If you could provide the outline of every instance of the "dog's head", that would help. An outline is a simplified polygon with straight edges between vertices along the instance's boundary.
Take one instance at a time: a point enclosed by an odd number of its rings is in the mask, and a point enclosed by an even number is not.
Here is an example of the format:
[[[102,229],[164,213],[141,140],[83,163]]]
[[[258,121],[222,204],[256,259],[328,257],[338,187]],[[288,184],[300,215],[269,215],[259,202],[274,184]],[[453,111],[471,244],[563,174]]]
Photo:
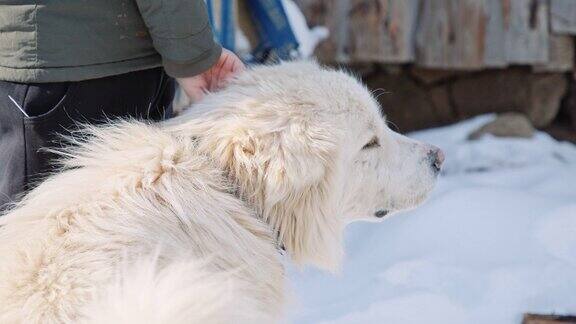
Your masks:
[[[378,220],[392,213],[414,207],[423,201],[433,186],[443,159],[442,154],[437,148],[411,140],[390,130],[387,126],[377,103],[365,86],[347,73],[323,68],[312,62],[294,62],[275,66],[255,68],[241,75],[225,90],[209,96],[182,116],[179,123],[189,129],[199,138],[199,148],[212,156],[228,174],[241,197],[250,203],[277,234],[281,242],[296,263],[308,263],[332,270],[338,268],[342,255],[342,231],[347,223],[357,220]]]

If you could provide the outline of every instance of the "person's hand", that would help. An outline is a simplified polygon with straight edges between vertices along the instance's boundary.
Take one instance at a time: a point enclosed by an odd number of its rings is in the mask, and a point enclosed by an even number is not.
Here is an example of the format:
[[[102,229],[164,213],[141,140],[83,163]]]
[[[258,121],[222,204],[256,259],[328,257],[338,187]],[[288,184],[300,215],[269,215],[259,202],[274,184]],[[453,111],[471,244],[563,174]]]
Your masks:
[[[245,67],[241,60],[231,51],[223,49],[219,60],[209,69],[202,74],[191,77],[177,79],[178,82],[192,102],[196,102],[200,100],[205,96],[207,92],[217,90],[221,88],[235,75],[245,69]]]

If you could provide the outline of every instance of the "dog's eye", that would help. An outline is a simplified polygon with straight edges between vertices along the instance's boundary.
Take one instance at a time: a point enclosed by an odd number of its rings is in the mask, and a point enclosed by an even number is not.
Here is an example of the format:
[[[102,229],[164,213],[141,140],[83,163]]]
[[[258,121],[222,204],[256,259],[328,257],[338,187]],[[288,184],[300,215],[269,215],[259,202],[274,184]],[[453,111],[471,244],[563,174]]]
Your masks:
[[[379,146],[378,138],[375,135],[369,142],[363,146],[362,150],[368,149]]]

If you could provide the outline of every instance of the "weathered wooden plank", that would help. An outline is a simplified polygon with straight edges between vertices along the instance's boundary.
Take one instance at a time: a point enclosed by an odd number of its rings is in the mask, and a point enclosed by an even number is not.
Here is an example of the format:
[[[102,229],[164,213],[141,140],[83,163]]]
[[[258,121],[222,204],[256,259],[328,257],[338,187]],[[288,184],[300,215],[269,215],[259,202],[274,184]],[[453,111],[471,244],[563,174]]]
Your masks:
[[[571,36],[561,35],[550,35],[549,52],[549,58],[547,63],[535,65],[533,69],[537,72],[563,72],[572,70],[574,66],[574,40]]]
[[[506,54],[505,49],[506,35],[503,31],[504,21],[504,8],[501,0],[485,0],[484,8],[487,20],[485,38],[485,42],[484,63],[485,67],[492,68],[505,67],[507,64]]]
[[[517,64],[525,64],[546,63],[549,54],[548,9],[548,0],[501,0],[504,12],[504,27],[506,34],[506,55],[508,63]]]
[[[419,0],[351,0],[347,16],[349,21],[348,26],[348,37],[346,50],[350,60],[357,62],[370,62],[403,63],[413,61],[415,53],[413,36],[416,26]]]
[[[576,0],[550,0],[550,13],[551,27],[553,32],[559,34],[565,34],[576,35]]]
[[[328,38],[319,44],[316,53],[322,60],[332,62],[347,62],[348,56],[345,49],[348,37],[347,29],[348,25],[347,13],[349,6],[349,0],[294,0],[303,12],[310,27],[320,25],[327,27],[330,33]]]
[[[424,1],[421,10],[420,16],[421,20],[416,34],[417,63],[422,66],[436,68],[477,69],[485,66],[486,38],[488,19],[486,12],[486,0],[436,0],[434,1]]]
[[[315,25],[319,24],[327,26],[331,32],[330,38],[321,45],[319,52],[322,58],[343,62],[370,62],[403,63],[412,61],[414,57],[414,44],[413,37],[416,24],[417,13],[419,0],[296,0],[297,4],[301,7],[310,24]]]
[[[437,69],[454,69],[471,70],[485,68],[504,67],[510,64],[546,65],[553,69],[565,69],[567,65],[566,57],[569,50],[565,41],[549,40],[548,0],[363,0],[295,0],[303,9],[311,25],[326,25],[331,31],[330,38],[321,45],[318,52],[322,59],[347,63],[372,62],[407,63],[415,60],[418,66]],[[550,54],[552,61],[547,65]]]
[[[522,324],[576,324],[576,316],[549,315],[529,314],[525,314],[523,319]]]
[[[548,3],[544,0],[437,0],[424,2],[416,38],[417,44],[417,64],[427,67],[449,69],[476,69],[488,67],[502,67],[508,64],[543,64],[547,62],[549,54],[548,15]]]

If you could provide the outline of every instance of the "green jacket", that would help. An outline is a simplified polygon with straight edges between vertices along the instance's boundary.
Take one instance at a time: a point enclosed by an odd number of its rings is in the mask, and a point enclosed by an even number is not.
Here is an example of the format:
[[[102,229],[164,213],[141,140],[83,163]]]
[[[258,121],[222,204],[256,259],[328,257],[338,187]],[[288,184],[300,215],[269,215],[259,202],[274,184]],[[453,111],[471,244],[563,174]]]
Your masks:
[[[203,72],[215,63],[221,52],[221,47],[214,41],[203,0],[0,0],[0,80],[20,82],[45,82],[76,81],[120,74],[163,65],[169,75],[176,77],[191,76]]]

